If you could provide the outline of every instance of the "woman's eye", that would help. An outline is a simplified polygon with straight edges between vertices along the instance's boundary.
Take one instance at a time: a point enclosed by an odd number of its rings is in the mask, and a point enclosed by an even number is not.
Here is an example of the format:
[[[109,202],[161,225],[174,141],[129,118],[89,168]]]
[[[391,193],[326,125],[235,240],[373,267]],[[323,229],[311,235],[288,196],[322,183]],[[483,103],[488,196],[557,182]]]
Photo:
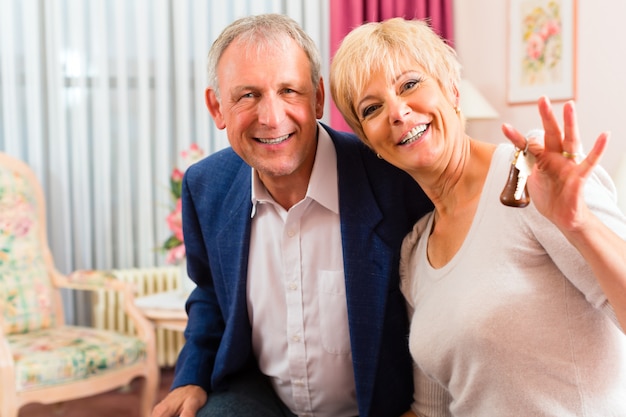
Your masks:
[[[364,108],[361,113],[361,117],[364,119],[370,115],[376,110],[377,110],[379,106],[375,105],[371,105]]]
[[[402,85],[402,90],[403,92],[411,89],[415,87],[419,82],[418,80],[410,80]]]

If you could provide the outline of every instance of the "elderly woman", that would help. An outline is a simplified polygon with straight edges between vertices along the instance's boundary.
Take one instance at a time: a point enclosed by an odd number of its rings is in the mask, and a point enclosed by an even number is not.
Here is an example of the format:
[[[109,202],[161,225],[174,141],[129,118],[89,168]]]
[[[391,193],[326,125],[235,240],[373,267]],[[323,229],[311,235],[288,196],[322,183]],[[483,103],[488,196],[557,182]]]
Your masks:
[[[463,116],[458,107],[460,68],[454,51],[423,22],[397,18],[356,28],[345,38],[332,63],[330,79],[333,99],[352,129],[381,158],[411,174],[435,204],[435,210],[420,220],[404,241],[401,265],[402,289],[413,316],[409,344],[415,364],[415,400],[409,415],[493,416],[591,416],[626,415],[626,243],[626,220],[615,203],[614,189],[607,173],[596,165],[607,144],[608,134],[601,134],[586,159],[578,155],[581,146],[572,102],[564,105],[564,131],[560,129],[547,98],[538,101],[546,139],[528,141],[509,125],[502,126],[505,134],[519,150],[508,144],[494,145],[472,138],[464,131]],[[528,160],[536,159],[527,182],[531,203],[523,209],[502,205],[499,198],[510,171],[512,158],[525,148]]]

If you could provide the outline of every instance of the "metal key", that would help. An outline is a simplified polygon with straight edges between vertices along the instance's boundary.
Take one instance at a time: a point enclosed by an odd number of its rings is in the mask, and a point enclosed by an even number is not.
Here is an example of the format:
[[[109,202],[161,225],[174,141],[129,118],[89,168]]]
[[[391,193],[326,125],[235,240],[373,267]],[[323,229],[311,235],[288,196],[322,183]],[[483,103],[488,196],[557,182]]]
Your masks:
[[[533,129],[526,134],[526,147],[523,151],[517,148],[512,162],[507,182],[500,196],[500,201],[505,205],[513,207],[524,207],[528,205],[530,201],[526,186],[527,179],[530,174],[535,163],[535,157],[528,150],[528,141],[532,138],[536,141],[543,142],[544,138],[544,131],[540,129]]]
[[[526,184],[528,177],[532,171],[535,161],[534,155],[529,152],[519,152],[519,153],[514,165],[518,170],[518,176],[516,188],[514,194],[515,200],[520,200],[523,194],[526,194]]]

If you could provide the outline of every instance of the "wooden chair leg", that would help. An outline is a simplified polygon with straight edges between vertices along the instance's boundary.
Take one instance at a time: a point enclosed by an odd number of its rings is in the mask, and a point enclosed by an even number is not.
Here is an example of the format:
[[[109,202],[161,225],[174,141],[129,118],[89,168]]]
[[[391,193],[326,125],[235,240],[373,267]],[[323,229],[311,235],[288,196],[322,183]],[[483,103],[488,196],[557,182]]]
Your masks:
[[[156,367],[151,367],[143,381],[141,393],[141,417],[150,417],[153,408],[156,403],[157,396],[160,380],[160,370]]]
[[[52,410],[54,415],[57,416],[62,416],[65,412],[65,407],[66,403],[64,402],[58,402],[60,403],[56,403],[52,404]]]

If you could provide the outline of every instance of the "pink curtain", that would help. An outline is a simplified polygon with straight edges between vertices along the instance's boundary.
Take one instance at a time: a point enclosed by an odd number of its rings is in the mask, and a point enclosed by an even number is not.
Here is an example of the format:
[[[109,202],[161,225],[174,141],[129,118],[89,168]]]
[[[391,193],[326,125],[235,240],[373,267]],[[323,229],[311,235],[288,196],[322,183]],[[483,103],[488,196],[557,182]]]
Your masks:
[[[419,18],[428,18],[434,30],[449,41],[453,46],[453,23],[452,0],[330,0],[331,58],[335,52],[344,36],[353,28],[365,22],[379,21],[394,17],[403,17],[408,19]],[[341,130],[350,130],[335,106],[331,102],[331,113],[330,122],[332,127]]]

